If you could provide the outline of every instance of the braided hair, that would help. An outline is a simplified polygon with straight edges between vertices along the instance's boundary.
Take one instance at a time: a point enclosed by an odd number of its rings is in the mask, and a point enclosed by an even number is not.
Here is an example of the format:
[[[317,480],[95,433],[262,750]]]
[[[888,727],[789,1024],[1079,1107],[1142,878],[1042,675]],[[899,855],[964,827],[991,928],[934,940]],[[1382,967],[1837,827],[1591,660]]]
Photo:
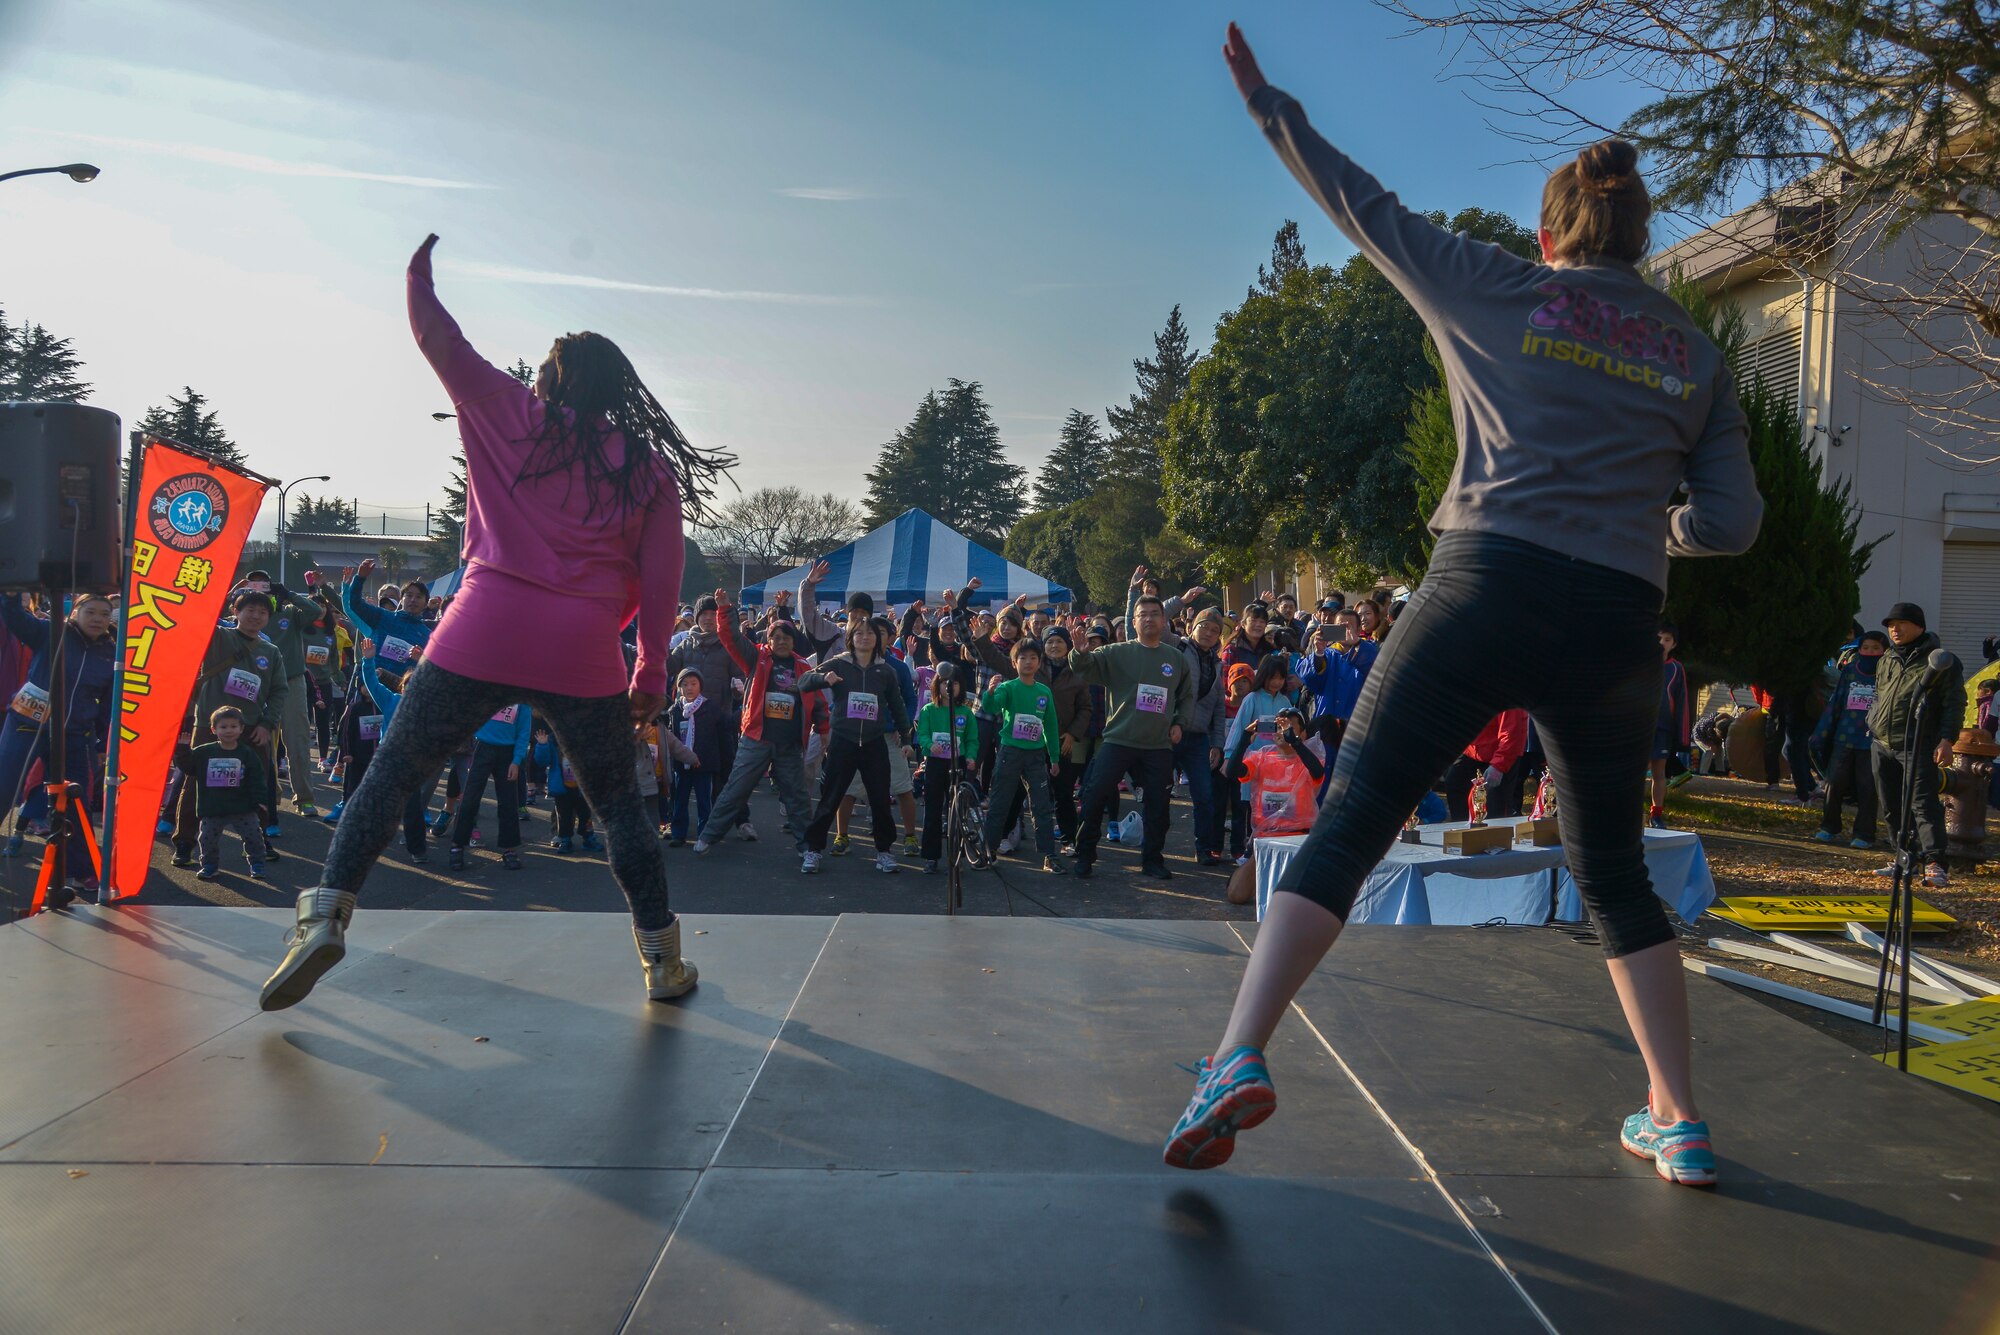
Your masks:
[[[620,514],[649,508],[658,497],[659,477],[652,464],[663,463],[672,472],[688,525],[710,521],[716,483],[738,460],[731,454],[701,451],[692,445],[642,382],[627,357],[612,340],[592,332],[567,334],[556,341],[542,368],[535,390],[549,405],[525,467],[515,483],[581,471],[587,498],[586,518],[594,518],[603,504]],[[626,443],[622,458],[613,463],[605,443],[615,433]]]

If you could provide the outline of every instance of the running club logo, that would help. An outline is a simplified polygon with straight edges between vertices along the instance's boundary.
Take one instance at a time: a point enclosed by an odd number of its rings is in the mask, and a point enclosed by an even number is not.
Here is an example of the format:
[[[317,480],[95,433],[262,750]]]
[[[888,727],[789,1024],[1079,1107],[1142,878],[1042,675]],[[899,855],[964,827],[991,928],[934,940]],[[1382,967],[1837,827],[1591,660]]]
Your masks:
[[[203,474],[184,474],[165,481],[155,490],[148,504],[149,522],[155,537],[163,546],[182,553],[192,553],[207,547],[225,528],[228,517],[228,497],[222,486],[212,478]]]

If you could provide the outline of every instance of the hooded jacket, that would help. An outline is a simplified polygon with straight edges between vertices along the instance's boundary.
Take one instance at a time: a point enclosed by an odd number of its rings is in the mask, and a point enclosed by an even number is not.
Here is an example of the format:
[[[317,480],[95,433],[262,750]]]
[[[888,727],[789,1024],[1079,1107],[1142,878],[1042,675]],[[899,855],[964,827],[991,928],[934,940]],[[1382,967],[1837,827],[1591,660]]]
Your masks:
[[[718,608],[717,625],[727,630],[722,640],[731,662],[748,681],[740,719],[741,735],[759,741],[765,740],[765,723],[778,724],[781,720],[767,715],[775,657],[768,644],[758,645],[742,637],[736,623],[732,606]],[[818,692],[799,689],[796,684],[790,694],[794,696],[792,718],[798,729],[798,742],[803,750],[812,732],[827,733],[831,719],[825,697]],[[791,660],[793,674],[800,678],[812,669],[809,661],[795,654]]]
[[[1810,745],[1823,764],[1830,763],[1833,748],[1866,749],[1872,745],[1867,719],[1877,697],[1877,671],[1884,656],[1868,657],[1857,655],[1842,669],[1825,711],[1811,736]]]
[[[116,636],[110,634],[91,642],[71,621],[62,620],[65,643],[63,664],[67,693],[64,698],[66,735],[107,737],[111,718],[111,683],[118,656]],[[52,640],[49,621],[28,612],[15,595],[0,596],[0,617],[14,637],[31,652],[26,681],[46,693],[49,689]],[[15,722],[36,726],[22,715],[15,714]]]

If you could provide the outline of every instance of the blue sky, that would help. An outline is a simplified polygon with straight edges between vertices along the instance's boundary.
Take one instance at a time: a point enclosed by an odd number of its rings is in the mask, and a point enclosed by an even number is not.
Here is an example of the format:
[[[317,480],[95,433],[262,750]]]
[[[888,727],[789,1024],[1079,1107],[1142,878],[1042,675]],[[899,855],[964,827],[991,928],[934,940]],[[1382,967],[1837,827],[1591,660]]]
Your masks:
[[[577,3],[352,0],[324,7],[232,0],[0,3],[0,169],[89,159],[105,173],[88,187],[47,176],[0,184],[0,298],[12,318],[37,320],[77,340],[101,404],[132,420],[186,383],[208,394],[258,469],[284,478],[325,472],[366,511],[436,499],[456,441],[427,414],[448,406],[406,333],[401,268],[426,231],[439,231],[439,292],[492,360],[539,359],[556,333],[591,327],[617,340],[693,439],[740,454],[742,487],[788,483],[860,497],[877,448],[947,376],[983,381],[1011,456],[1038,466],[1067,410],[1124,402],[1134,359],[1177,301],[1203,347],[1217,316],[1238,302],[1283,218],[1300,219],[1309,258],[1338,261],[1350,250],[1284,173],[1242,110],[1217,53],[1228,18],[1242,22],[1270,77],[1302,99],[1318,125],[1418,208],[1489,207],[1531,220],[1545,171],[1488,126],[1470,85],[1441,79],[1447,53],[1364,0],[1255,4]]]

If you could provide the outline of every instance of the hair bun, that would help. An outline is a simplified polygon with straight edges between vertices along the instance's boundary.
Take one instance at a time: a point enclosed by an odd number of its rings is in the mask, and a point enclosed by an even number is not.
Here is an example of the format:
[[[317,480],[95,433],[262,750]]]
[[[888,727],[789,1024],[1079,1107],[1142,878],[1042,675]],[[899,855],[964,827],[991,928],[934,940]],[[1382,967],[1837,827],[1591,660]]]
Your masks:
[[[1620,139],[1609,139],[1588,146],[1579,153],[1576,162],[1578,176],[1587,187],[1600,194],[1609,194],[1628,189],[1636,182],[1638,155],[1635,145]]]

